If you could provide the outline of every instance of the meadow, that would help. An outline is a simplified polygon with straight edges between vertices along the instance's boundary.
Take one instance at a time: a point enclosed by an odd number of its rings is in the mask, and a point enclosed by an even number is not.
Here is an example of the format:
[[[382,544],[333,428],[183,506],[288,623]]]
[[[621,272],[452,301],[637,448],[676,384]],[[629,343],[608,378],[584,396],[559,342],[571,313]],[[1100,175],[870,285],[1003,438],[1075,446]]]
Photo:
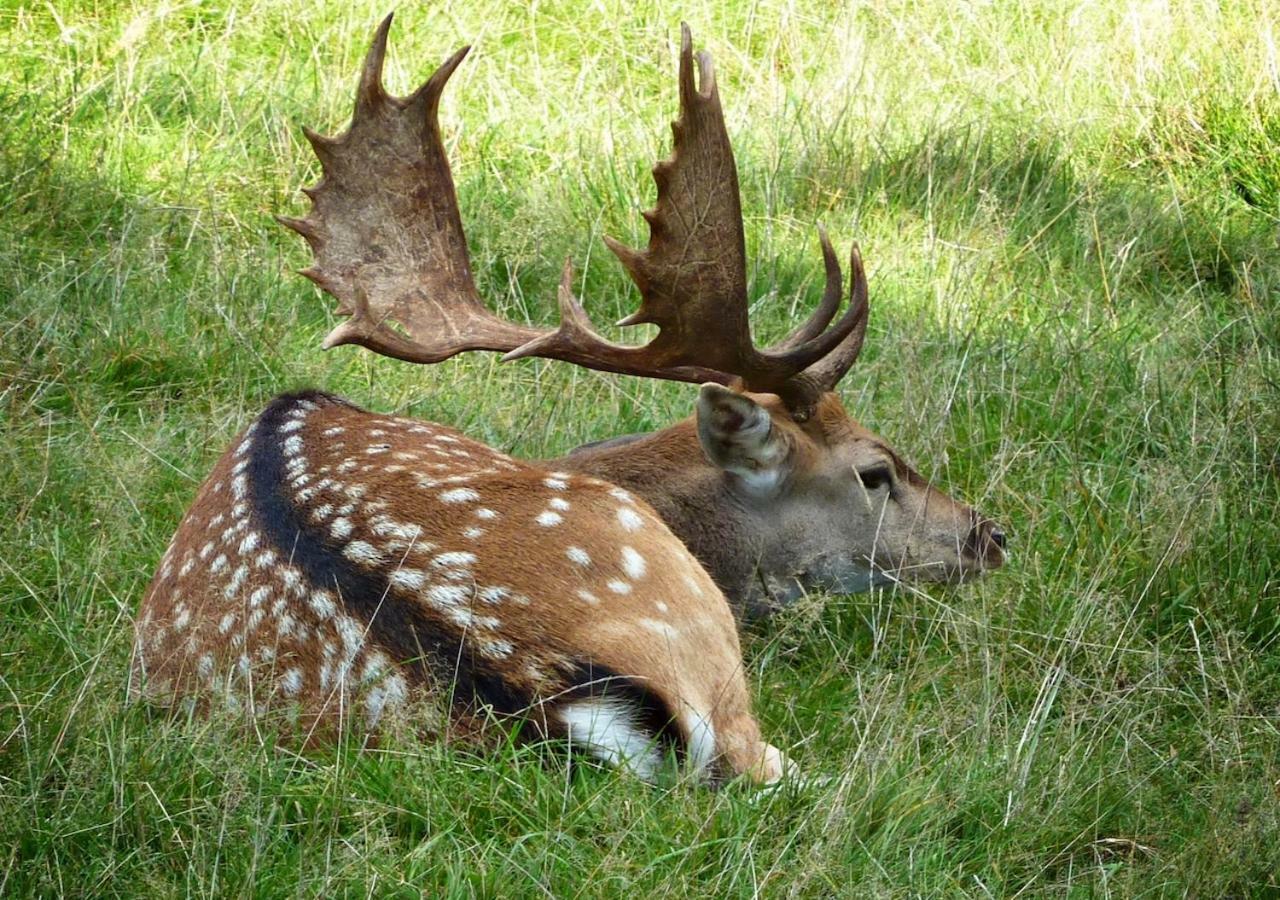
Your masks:
[[[127,699],[133,613],[174,528],[216,455],[275,393],[315,385],[370,407],[445,422],[517,456],[548,457],[595,438],[659,427],[691,413],[694,389],[479,354],[424,368],[318,344],[335,320],[330,299],[292,272],[308,263],[306,245],[271,219],[306,209],[299,188],[319,175],[301,126],[334,133],[346,123],[359,62],[385,6],[276,0],[3,2],[0,18],[0,894],[6,896],[1037,896],[1264,896],[1280,892],[1280,11],[1265,0],[872,0],[824,5],[783,1],[404,4],[392,33],[386,81],[405,94],[460,44],[475,44],[441,107],[479,287],[493,308],[517,320],[549,324],[562,259],[576,261],[579,293],[598,323],[619,319],[637,299],[600,235],[643,244],[653,162],[668,154],[680,20],[714,56],[742,182],[756,336],[779,337],[818,300],[817,222],[843,247],[856,237],[868,264],[872,308],[867,350],[841,389],[849,408],[940,484],[1006,524],[1013,560],[974,585],[811,597],[743,634],[749,678],[767,735],[827,782],[766,792],[645,784],[542,745],[472,749],[411,740],[303,754],[217,721],[171,719]]]

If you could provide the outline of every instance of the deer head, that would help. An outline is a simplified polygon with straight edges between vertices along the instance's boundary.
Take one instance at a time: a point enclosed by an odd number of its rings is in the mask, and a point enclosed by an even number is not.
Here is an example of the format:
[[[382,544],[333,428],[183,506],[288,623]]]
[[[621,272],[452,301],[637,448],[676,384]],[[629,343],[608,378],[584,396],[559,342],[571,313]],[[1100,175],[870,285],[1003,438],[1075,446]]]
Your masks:
[[[307,191],[314,208],[305,219],[280,218],[310,243],[317,262],[302,273],[337,298],[342,321],[325,340],[326,348],[350,342],[413,363],[435,363],[467,350],[497,350],[507,361],[536,355],[599,370],[702,384],[695,419],[650,436],[586,448],[556,464],[625,485],[649,499],[737,605],[758,611],[774,608],[810,588],[849,591],[903,578],[953,581],[1002,564],[1003,531],[919,477],[889,445],[847,416],[833,390],[859,356],[868,323],[867,281],[857,245],[851,249],[849,301],[837,319],[844,293],[842,268],[825,232],[818,230],[826,281],[822,300],[808,319],[772,348],[755,348],[750,335],[744,236],[737,175],[709,54],[693,51],[689,28],[683,25],[679,70],[680,117],[673,123],[674,153],[654,168],[658,205],[644,214],[651,236],[642,252],[605,239],[640,291],[640,307],[619,324],[652,323],[659,333],[647,346],[620,346],[599,336],[572,290],[572,266],[566,261],[559,290],[560,325],[551,331],[508,322],[488,312],[473,283],[456,195],[438,127],[437,108],[445,84],[470,48],[462,48],[408,98],[390,97],[380,83],[390,18],[378,30],[363,69],[352,122],[347,132],[333,139],[306,132],[324,170],[322,182]]]

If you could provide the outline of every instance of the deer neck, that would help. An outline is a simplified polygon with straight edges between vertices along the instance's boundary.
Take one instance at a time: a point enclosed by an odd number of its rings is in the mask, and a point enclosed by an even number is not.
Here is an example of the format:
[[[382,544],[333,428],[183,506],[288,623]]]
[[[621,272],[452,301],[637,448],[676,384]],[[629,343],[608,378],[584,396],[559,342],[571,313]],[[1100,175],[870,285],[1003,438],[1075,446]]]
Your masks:
[[[733,490],[723,471],[708,462],[699,443],[694,420],[688,419],[652,434],[627,436],[579,448],[567,456],[545,463],[548,467],[591,475],[622,487],[644,498],[699,560],[739,613],[751,618],[767,614],[794,600],[803,591],[785,558],[786,541],[769,508],[747,502]]]

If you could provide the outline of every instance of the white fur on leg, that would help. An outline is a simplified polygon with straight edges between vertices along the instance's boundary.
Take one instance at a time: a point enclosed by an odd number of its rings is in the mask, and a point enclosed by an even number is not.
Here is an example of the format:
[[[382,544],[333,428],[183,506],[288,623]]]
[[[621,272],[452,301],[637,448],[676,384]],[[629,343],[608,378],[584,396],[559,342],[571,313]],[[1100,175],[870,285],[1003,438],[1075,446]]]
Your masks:
[[[571,745],[584,746],[598,759],[606,763],[625,767],[644,780],[652,781],[661,763],[661,755],[655,741],[655,737],[637,724],[636,709],[630,704],[608,698],[600,698],[569,703],[559,708],[558,713],[566,729]]]
[[[700,775],[705,774],[717,756],[715,731],[709,717],[687,707],[681,715],[681,723],[687,736],[687,762],[692,771]]]

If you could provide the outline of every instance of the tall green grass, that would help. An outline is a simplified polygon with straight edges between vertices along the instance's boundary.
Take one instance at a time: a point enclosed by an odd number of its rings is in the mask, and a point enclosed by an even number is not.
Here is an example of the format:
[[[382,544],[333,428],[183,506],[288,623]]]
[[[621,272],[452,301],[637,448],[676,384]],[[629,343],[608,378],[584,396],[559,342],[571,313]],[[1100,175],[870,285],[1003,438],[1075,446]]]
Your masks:
[[[379,5],[194,2],[5,3],[0,10],[0,510],[0,894],[107,894],[798,895],[1257,895],[1280,890],[1280,248],[1280,21],[1266,2],[953,2],[598,4],[477,2],[399,11],[387,80],[404,93],[460,43],[475,44],[442,109],[478,279],[493,307],[514,318],[550,322],[559,264],[569,254],[596,321],[616,319],[635,299],[599,235],[642,241],[652,162],[668,153],[679,18],[714,55],[741,171],[757,336],[780,335],[819,295],[815,222],[864,248],[874,302],[868,350],[842,389],[852,410],[954,492],[1005,523],[1014,538],[1012,565],[975,586],[814,598],[745,634],[746,660],[768,735],[829,784],[756,796],[742,789],[650,788],[543,747],[467,748],[409,743],[298,756],[213,722],[171,722],[125,702],[132,613],[173,528],[222,445],[277,391],[315,384],[371,406],[441,420],[521,456],[544,457],[613,433],[658,427],[689,412],[690,389],[479,355],[428,369],[317,346],[332,321],[329,302],[290,271],[306,264],[305,247],[270,217],[304,208],[296,189],[318,175],[299,128],[340,129]]]

